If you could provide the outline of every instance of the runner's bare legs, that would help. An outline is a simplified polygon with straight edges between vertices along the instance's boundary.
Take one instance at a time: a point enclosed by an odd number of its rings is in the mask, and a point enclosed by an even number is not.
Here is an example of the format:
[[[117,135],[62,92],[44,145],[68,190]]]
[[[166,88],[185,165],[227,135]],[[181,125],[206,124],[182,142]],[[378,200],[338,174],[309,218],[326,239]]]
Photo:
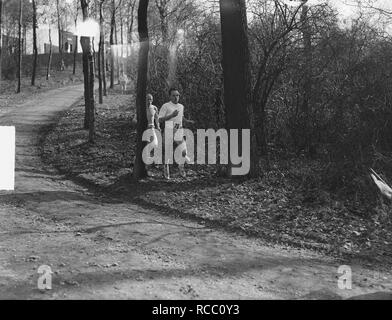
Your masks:
[[[159,130],[160,130],[160,125],[158,119],[158,111],[157,107],[152,104],[153,102],[153,97],[151,94],[147,94],[146,97],[146,112],[148,124],[148,129],[149,129],[155,130],[155,128]],[[149,170],[150,168],[154,166],[155,165],[150,165],[152,166],[146,166],[148,176],[153,176],[153,175]],[[157,141],[154,143],[158,143],[157,138],[154,132],[154,136],[152,137],[150,142],[154,142],[155,139]]]

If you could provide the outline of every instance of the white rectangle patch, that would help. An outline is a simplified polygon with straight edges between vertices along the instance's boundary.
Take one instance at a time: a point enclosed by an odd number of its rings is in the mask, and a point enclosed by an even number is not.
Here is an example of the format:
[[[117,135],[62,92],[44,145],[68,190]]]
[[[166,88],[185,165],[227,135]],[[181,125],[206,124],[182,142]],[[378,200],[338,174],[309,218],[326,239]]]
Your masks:
[[[15,172],[15,127],[7,126],[9,127],[0,126],[0,190],[8,190],[6,191],[14,190]]]

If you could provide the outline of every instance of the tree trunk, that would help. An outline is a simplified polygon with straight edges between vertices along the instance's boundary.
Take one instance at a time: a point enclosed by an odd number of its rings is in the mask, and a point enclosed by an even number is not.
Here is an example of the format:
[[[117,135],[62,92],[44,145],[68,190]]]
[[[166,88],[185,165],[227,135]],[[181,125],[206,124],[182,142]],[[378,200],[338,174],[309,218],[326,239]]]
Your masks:
[[[22,55],[26,53],[26,43],[25,39],[27,38],[27,30],[26,23],[24,23],[23,26],[22,31],[23,29],[22,34]],[[23,18],[22,16],[22,20],[23,22]]]
[[[78,48],[78,39],[79,41],[77,34],[75,37],[75,44],[73,58],[73,75],[77,74],[76,73],[76,63]],[[79,8],[77,4],[76,6],[76,15],[74,21],[75,27],[75,31],[77,27],[78,10]]]
[[[111,23],[110,42],[110,47],[111,45],[110,52],[110,88],[113,89],[114,87],[114,42],[115,22],[115,0],[112,0],[112,8]]]
[[[312,86],[311,79],[311,37],[310,28],[309,24],[307,20],[308,16],[308,10],[309,10],[307,5],[303,5],[301,16],[303,32],[304,58],[305,58],[303,90],[302,115],[302,124],[304,140],[303,147],[306,153],[310,154],[311,145],[310,122],[310,102]]]
[[[118,86],[120,83],[120,75],[119,60],[119,56],[120,54],[118,38],[117,33],[117,25],[116,21],[114,26],[115,30],[115,36],[116,54],[116,66],[117,82]]]
[[[94,90],[94,65],[92,51],[91,38],[89,37],[81,36],[81,42],[83,53],[83,63],[84,83],[85,111],[84,128],[89,130],[89,142],[94,144],[95,138],[95,113]],[[88,4],[87,0],[81,0],[81,6],[83,15],[83,19],[85,22],[88,18]]]
[[[251,129],[250,164],[250,176],[256,176],[259,174],[258,165],[258,157],[255,133],[254,132],[254,119],[252,107],[251,86],[250,57],[248,41],[247,28],[246,5],[244,0],[220,0],[220,7],[222,38],[224,82],[224,100],[226,112],[228,129]],[[242,138],[239,134],[239,140],[236,142],[240,151],[242,147]],[[234,167],[230,162],[228,173],[230,177]]]
[[[75,37],[75,44],[73,56],[73,75],[77,74],[76,73],[76,64],[78,49],[78,42],[79,40],[77,34]]]
[[[63,51],[63,46],[62,48],[63,43],[62,38],[61,21],[59,4],[59,0],[56,0],[57,19],[58,31],[58,43],[59,47],[60,63],[60,71],[62,71],[64,70]]]
[[[22,0],[20,0],[19,3],[19,17],[18,40],[18,75],[17,73],[18,79],[17,89],[16,92],[19,93],[20,93],[21,89],[21,85],[22,67],[22,26],[23,8],[23,4]]]
[[[103,23],[103,16],[102,9],[103,1],[100,1],[99,5],[100,25],[100,36],[99,40],[98,59],[98,72],[99,92],[99,104],[103,104],[103,88],[102,71],[103,63],[102,65],[102,60],[103,40],[103,33],[102,29]]]
[[[88,53],[84,47],[83,46],[83,41],[87,41],[84,39],[87,38],[82,36],[80,39],[82,47],[83,52],[82,57],[83,70],[84,80],[84,91],[85,107],[84,128],[85,129],[89,129],[89,117],[88,119],[89,113],[90,100],[89,89],[89,68]],[[89,42],[89,37],[88,40]]]
[[[94,143],[95,139],[95,111],[94,90],[94,63],[92,53],[92,49],[88,50],[89,54],[88,56],[89,68],[89,93],[90,97],[89,102],[90,100],[88,125],[89,131],[89,141],[90,143]]]
[[[2,79],[2,44],[3,46],[2,39],[2,25],[3,7],[3,2],[4,1],[0,0],[0,83]]]
[[[96,66],[96,57],[97,53],[96,55],[95,44],[95,39],[96,38],[92,37],[92,49],[93,61],[93,65],[94,67]],[[94,69],[94,77],[98,75],[96,74],[97,70],[95,70],[95,68]]]
[[[33,65],[32,74],[31,85],[34,86],[35,84],[36,73],[37,65],[38,54],[37,41],[37,35],[36,31],[37,27],[37,16],[36,1],[34,0],[32,0],[33,12],[33,52],[34,56],[33,59]]]
[[[49,24],[49,54],[47,66],[46,76],[46,80],[49,80],[50,76],[51,69],[52,53],[52,43],[51,32],[51,28]]]
[[[98,84],[99,100],[99,104],[102,104],[103,102],[103,90],[102,71],[101,73],[102,66],[101,57],[102,57],[101,53],[102,47],[102,43],[100,39],[99,46],[98,55],[97,59],[98,65]]]
[[[103,96],[107,96],[107,92],[106,73],[106,63],[105,44],[105,40],[104,21],[103,12],[104,11],[100,10],[100,35],[101,49],[101,64],[102,76],[103,92]]]
[[[147,13],[149,0],[139,0],[138,17],[138,29],[140,45],[139,54],[137,82],[136,96],[137,114],[137,145],[135,163],[134,161],[133,179],[137,181],[147,175],[146,169],[142,157],[142,152],[145,144],[142,140],[143,133],[147,126],[147,119],[145,109],[145,104],[147,85],[148,62],[149,44],[149,40],[147,18]]]

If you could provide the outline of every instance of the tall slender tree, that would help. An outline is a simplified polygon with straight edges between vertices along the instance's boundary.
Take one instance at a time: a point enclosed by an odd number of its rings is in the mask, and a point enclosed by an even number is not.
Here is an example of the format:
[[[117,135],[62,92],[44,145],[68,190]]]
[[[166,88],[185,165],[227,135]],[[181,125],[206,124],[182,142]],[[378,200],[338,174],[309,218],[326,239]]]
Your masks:
[[[32,0],[33,12],[33,65],[32,72],[31,85],[34,86],[35,84],[36,75],[37,63],[38,56],[37,39],[37,13],[36,0]]]
[[[133,178],[136,181],[146,176],[147,174],[144,162],[143,163],[142,154],[144,143],[142,137],[144,131],[147,126],[147,119],[145,109],[145,105],[147,85],[148,62],[149,46],[149,39],[147,17],[147,13],[149,0],[139,0],[138,15],[137,19],[138,21],[138,29],[140,45],[139,51],[137,80],[136,93],[137,117],[137,145],[135,161],[134,163]]]
[[[115,53],[114,46],[115,26],[115,15],[116,11],[115,0],[112,0],[111,7],[111,13],[110,32],[110,88],[113,89],[114,87],[114,62],[115,64],[114,55],[114,51]]]
[[[303,38],[304,56],[305,65],[304,68],[303,91],[302,114],[302,123],[304,139],[304,148],[306,153],[310,153],[311,149],[311,145],[310,137],[311,139],[310,128],[310,102],[312,87],[311,64],[312,56],[311,49],[311,32],[308,17],[309,8],[306,4],[307,0],[304,0],[301,15],[301,21]]]
[[[46,80],[49,80],[51,71],[51,65],[53,52],[52,47],[51,27],[50,23],[49,22],[48,36],[49,38],[49,52],[47,65],[46,76]]]
[[[98,59],[98,68],[99,94],[99,103],[102,104],[103,102],[103,81],[102,74],[104,74],[104,68],[102,51],[104,50],[104,44],[103,23],[103,5],[105,1],[106,0],[100,0],[99,4],[99,8],[100,34],[99,42]]]
[[[3,14],[3,0],[0,0],[0,83],[2,79],[2,47],[3,45],[2,40],[3,42],[2,35],[2,26],[3,18],[2,20]]]
[[[63,45],[62,28],[61,17],[59,0],[56,0],[57,21],[58,31],[58,41],[60,60],[60,70],[63,71],[64,62],[63,57]]]
[[[258,160],[257,145],[254,131],[251,90],[250,54],[249,51],[246,10],[246,5],[245,0],[219,0],[220,7],[223,59],[224,87],[224,101],[226,112],[228,129],[251,129],[251,162],[250,175],[254,176],[258,175]],[[237,144],[240,151],[242,144],[242,138],[240,134],[237,141],[230,141],[229,146],[233,143]],[[230,162],[228,175],[231,176],[234,167]]]
[[[101,53],[100,51],[101,57],[101,61],[102,67],[101,65],[102,75],[103,95],[103,96],[107,96],[107,90],[106,71],[106,55],[105,38],[105,34],[104,19],[103,10],[100,10],[100,33]]]
[[[18,81],[17,88],[16,92],[20,94],[21,88],[22,66],[22,29],[23,9],[23,1],[19,0],[19,13],[18,32],[18,64],[17,73]]]
[[[83,62],[84,84],[85,108],[84,128],[89,130],[89,142],[93,143],[95,139],[95,113],[94,90],[94,64],[93,60],[92,51],[91,38],[87,36],[81,36],[81,42],[83,53]],[[81,6],[83,17],[84,22],[89,18],[88,9],[88,4],[87,0],[81,0]]]
[[[76,73],[76,64],[78,49],[78,35],[75,35],[75,44],[73,56],[73,75],[77,74]],[[74,19],[75,29],[77,28],[77,24],[79,8],[79,0],[77,0],[75,4],[75,15]]]

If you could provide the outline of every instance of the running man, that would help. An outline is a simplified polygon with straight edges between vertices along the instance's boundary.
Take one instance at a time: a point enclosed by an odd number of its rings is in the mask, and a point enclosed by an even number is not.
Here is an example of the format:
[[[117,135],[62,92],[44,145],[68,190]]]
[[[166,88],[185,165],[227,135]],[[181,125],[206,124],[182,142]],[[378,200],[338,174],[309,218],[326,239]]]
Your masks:
[[[153,104],[153,97],[151,94],[147,94],[146,97],[146,113],[148,126],[147,129],[152,129],[153,131],[153,135],[151,138],[150,142],[154,142],[155,145],[158,145],[158,139],[155,133],[155,129],[160,130],[160,126],[158,116],[158,108],[154,105]],[[146,166],[147,170],[149,176],[153,176],[153,174],[149,172],[149,166]]]
[[[159,122],[162,128],[167,121],[173,122],[174,133],[174,137],[176,132],[176,131],[182,129],[184,122],[188,124],[194,124],[195,122],[191,120],[187,120],[184,116],[184,106],[179,103],[180,95],[179,91],[175,88],[171,88],[169,91],[170,101],[164,104],[160,110],[159,115]],[[185,140],[182,136],[182,140],[174,141],[174,151],[176,147],[184,143],[184,154],[186,158],[186,147]],[[164,175],[166,179],[170,179],[169,164],[164,164]],[[184,169],[184,165],[179,165],[179,169],[181,177],[186,177],[186,173]],[[189,163],[189,158],[187,160]]]

